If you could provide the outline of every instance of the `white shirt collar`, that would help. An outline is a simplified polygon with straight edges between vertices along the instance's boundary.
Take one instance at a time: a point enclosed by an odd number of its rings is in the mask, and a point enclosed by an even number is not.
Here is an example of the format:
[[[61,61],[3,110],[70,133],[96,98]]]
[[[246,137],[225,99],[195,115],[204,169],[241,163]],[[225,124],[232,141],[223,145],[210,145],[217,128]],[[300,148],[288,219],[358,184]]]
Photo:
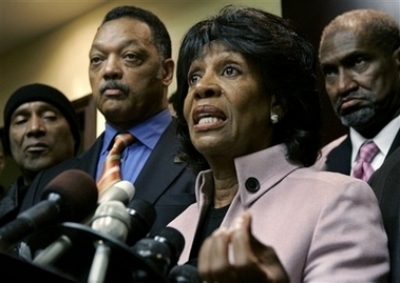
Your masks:
[[[381,150],[373,160],[371,164],[375,171],[381,166],[384,161],[393,142],[400,128],[400,115],[399,115],[384,127],[372,140],[378,147]],[[354,164],[360,147],[367,139],[362,136],[356,131],[352,128],[350,128],[350,138],[352,145],[352,152],[351,161],[352,169]]]

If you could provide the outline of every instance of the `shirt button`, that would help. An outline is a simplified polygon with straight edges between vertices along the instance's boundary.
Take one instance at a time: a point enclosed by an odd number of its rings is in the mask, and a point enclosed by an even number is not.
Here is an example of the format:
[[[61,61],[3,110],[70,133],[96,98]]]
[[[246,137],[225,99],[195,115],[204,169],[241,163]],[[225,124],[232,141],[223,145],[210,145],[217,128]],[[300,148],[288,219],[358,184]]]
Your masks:
[[[253,177],[251,177],[247,179],[245,183],[246,189],[250,192],[254,193],[258,191],[260,189],[260,185],[259,181],[255,178]]]

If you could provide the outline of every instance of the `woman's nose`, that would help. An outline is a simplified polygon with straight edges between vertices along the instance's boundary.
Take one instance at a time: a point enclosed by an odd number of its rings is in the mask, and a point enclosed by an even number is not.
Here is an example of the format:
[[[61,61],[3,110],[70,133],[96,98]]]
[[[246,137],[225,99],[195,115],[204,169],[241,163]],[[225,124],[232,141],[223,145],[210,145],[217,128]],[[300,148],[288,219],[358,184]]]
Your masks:
[[[219,84],[215,80],[211,78],[204,77],[196,84],[195,89],[195,99],[202,99],[220,95],[221,93],[221,88]]]

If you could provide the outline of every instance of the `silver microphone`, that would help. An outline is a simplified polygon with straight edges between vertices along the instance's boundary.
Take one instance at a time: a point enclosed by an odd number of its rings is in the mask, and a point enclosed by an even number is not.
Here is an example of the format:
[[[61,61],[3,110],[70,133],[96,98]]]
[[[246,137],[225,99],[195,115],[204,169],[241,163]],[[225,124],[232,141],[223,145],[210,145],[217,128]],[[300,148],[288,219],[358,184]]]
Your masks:
[[[130,227],[130,215],[124,204],[119,201],[111,200],[100,204],[96,211],[91,224],[92,229],[108,235],[114,238],[124,242],[128,234]],[[110,247],[101,240],[96,243],[96,250],[89,273],[88,279],[88,283],[100,283],[104,282],[106,276],[109,259]]]
[[[98,201],[99,204],[112,200],[116,200],[121,202],[125,204],[125,205],[129,203],[132,199],[135,193],[135,189],[134,185],[130,182],[125,180],[123,180],[116,183],[101,196]]]

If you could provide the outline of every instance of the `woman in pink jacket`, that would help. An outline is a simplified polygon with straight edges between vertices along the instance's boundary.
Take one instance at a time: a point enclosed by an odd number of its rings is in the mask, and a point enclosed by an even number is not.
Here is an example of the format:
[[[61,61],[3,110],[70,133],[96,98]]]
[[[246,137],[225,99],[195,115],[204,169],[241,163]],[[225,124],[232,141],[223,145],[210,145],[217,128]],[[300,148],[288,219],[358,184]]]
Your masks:
[[[188,261],[197,265],[202,278],[207,282],[360,282],[385,282],[389,267],[387,243],[376,198],[368,185],[361,181],[337,173],[318,172],[310,168],[317,158],[320,144],[319,136],[321,124],[319,94],[316,89],[315,62],[314,51],[310,43],[300,35],[283,19],[258,9],[228,6],[217,15],[194,25],[184,37],[179,54],[177,75],[178,83],[176,109],[179,122],[178,134],[184,144],[184,156],[198,174],[196,187],[197,201],[170,224],[182,232],[187,243],[180,259],[181,264]]]

